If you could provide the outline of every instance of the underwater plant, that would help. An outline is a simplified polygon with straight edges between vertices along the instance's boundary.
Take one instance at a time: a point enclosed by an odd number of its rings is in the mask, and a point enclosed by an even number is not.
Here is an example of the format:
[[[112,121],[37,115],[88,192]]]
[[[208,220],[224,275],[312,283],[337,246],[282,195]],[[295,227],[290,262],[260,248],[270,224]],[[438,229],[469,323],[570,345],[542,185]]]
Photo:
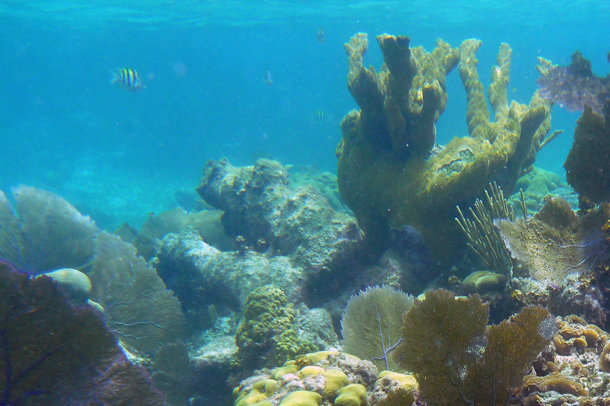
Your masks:
[[[520,219],[513,222],[506,220],[497,220],[495,223],[505,244],[511,255],[535,280],[562,287],[566,282],[566,277],[570,274],[580,274],[592,270],[597,264],[601,264],[608,255],[608,246],[603,231],[603,226],[610,216],[610,208],[608,204],[602,204],[598,209],[592,210],[579,217],[564,198],[548,196],[544,207],[532,218],[527,221]]]
[[[469,211],[471,219],[466,219],[460,208],[456,206],[459,216],[455,219],[468,241],[468,245],[481,260],[492,270],[511,277],[513,266],[511,257],[494,223],[498,219],[507,219],[514,223],[515,215],[512,206],[508,205],[502,190],[495,181],[485,190],[486,204],[477,198],[474,204],[474,210],[470,206]],[[527,209],[523,193],[521,190],[521,208],[524,218],[527,219]]]
[[[489,306],[483,303],[477,294],[467,298],[456,297],[447,290],[427,291],[424,300],[416,300],[414,306],[403,316],[402,339],[395,355],[397,362],[415,375],[423,398],[430,404],[447,405],[505,405],[512,391],[519,386],[531,364],[548,343],[556,331],[553,320],[544,308],[534,306],[525,308],[517,315],[497,325],[487,327]]]
[[[380,369],[397,370],[397,366],[390,354],[400,342],[400,332],[402,315],[412,306],[414,301],[413,297],[403,292],[387,286],[380,287],[370,287],[351,297],[341,320],[343,343],[343,350],[360,358],[373,361]]]
[[[69,268],[80,269],[88,263],[93,255],[95,237],[100,231],[90,217],[82,215],[64,199],[51,193],[28,186],[23,185],[13,189],[13,195],[16,205],[14,210],[5,194],[0,190],[0,258],[12,264],[21,271],[31,274],[38,274],[61,268]]]

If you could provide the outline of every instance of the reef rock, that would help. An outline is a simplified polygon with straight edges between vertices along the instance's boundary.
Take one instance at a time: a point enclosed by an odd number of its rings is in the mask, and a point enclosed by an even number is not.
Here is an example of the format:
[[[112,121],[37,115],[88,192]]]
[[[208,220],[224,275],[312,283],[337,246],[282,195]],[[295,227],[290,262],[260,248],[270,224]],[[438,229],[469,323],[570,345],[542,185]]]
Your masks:
[[[204,242],[198,234],[193,232],[187,232],[179,235],[171,234],[166,236],[156,258],[156,266],[157,272],[169,287],[179,298],[186,313],[198,320],[201,311],[211,304],[239,311],[246,301],[247,295],[256,288],[270,283],[283,290],[291,302],[301,301],[304,271],[301,267],[295,266],[287,256],[276,256],[271,258],[251,250],[223,252]]]
[[[339,191],[357,218],[372,252],[379,254],[387,247],[391,230],[410,224],[420,232],[437,256],[447,258],[454,254],[458,246],[455,206],[473,200],[494,179],[507,193],[511,192],[516,181],[533,162],[537,152],[549,139],[551,103],[534,94],[528,106],[513,101],[509,106],[506,91],[510,75],[511,49],[507,44],[502,44],[498,54],[498,65],[494,67],[488,95],[495,119],[491,122],[483,87],[476,69],[476,53],[482,42],[474,39],[464,41],[458,49],[440,40],[430,54],[421,47],[409,48],[409,37],[384,35],[377,37],[385,62],[380,72],[363,66],[362,61],[368,46],[367,34],[356,34],[345,47],[349,61],[348,87],[361,110],[347,113],[341,124],[343,136],[337,148]],[[435,123],[444,109],[448,97],[444,84],[445,78],[457,64],[468,97],[467,118],[470,137],[454,138],[447,146],[434,148]]]
[[[300,187],[294,190],[290,189],[288,173],[285,168],[277,162],[264,159],[258,160],[254,166],[234,167],[225,159],[218,161],[209,161],[205,168],[201,184],[197,189],[202,198],[211,205],[225,211],[221,221],[230,236],[243,236],[248,246],[277,255],[289,255],[310,274],[336,269],[351,263],[357,254],[362,238],[361,232],[354,218],[344,213],[335,211],[328,202],[315,188],[310,186]]]

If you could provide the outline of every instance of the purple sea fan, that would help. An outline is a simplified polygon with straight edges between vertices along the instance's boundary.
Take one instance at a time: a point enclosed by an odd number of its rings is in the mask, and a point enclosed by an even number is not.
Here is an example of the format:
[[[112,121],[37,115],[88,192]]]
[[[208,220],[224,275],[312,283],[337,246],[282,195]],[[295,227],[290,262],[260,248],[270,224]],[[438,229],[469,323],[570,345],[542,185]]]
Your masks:
[[[596,112],[601,112],[605,103],[610,99],[610,76],[602,77],[597,76],[591,71],[591,62],[584,58],[580,52],[576,51],[572,56],[571,64],[567,67],[554,65],[549,61],[540,57],[538,69],[542,76],[537,81],[540,95],[546,99],[558,103],[570,111],[582,111],[585,105],[589,105]]]

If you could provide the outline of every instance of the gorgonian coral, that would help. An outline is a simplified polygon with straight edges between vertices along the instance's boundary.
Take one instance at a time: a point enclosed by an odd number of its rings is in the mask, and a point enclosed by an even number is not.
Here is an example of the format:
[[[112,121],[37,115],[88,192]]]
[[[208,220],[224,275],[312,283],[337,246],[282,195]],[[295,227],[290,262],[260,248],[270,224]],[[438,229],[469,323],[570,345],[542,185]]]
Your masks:
[[[546,346],[553,334],[553,322],[546,310],[540,307],[528,307],[512,318],[497,325],[486,327],[488,320],[488,305],[483,303],[477,294],[468,298],[457,298],[450,292],[443,290],[426,292],[425,300],[417,300],[414,306],[404,316],[402,332],[403,340],[398,348],[397,359],[403,367],[413,372],[418,382],[422,396],[429,404],[448,405],[505,405],[513,388],[519,386],[530,365],[542,349]]]

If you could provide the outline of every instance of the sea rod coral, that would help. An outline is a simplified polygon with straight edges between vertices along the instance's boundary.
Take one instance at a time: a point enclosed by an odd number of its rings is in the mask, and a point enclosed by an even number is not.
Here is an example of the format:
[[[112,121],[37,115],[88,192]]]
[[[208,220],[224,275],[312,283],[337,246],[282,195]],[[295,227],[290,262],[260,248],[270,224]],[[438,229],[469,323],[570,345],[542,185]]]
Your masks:
[[[528,105],[508,101],[506,90],[510,76],[511,50],[507,43],[501,44],[488,93],[494,119],[490,118],[483,86],[478,76],[476,53],[482,42],[471,38],[456,48],[439,39],[433,52],[427,52],[421,47],[409,48],[410,40],[407,36],[381,35],[377,37],[385,63],[380,72],[364,67],[363,58],[368,46],[367,35],[361,33],[354,36],[345,46],[349,61],[348,88],[361,109],[347,114],[341,124],[343,136],[337,148],[339,188],[342,196],[354,213],[364,231],[371,250],[379,252],[385,248],[390,230],[408,224],[419,230],[436,254],[451,254],[456,247],[455,205],[474,200],[489,182],[495,180],[509,194],[520,175],[534,162],[536,154],[556,133],[549,135],[551,104],[535,93]],[[436,123],[446,104],[448,97],[444,82],[446,77],[457,65],[468,98],[467,117],[469,136],[453,139],[444,147],[435,147]]]

